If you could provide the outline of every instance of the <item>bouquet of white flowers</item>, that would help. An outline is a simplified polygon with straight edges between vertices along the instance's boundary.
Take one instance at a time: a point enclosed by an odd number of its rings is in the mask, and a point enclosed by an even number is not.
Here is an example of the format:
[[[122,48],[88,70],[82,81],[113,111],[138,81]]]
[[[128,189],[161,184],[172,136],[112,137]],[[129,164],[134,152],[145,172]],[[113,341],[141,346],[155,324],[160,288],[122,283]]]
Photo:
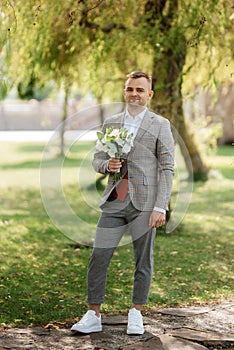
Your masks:
[[[96,150],[99,151],[103,151],[107,153],[111,158],[122,159],[127,156],[127,155],[130,151],[132,146],[133,146],[133,133],[129,133],[127,129],[124,128],[116,129],[110,127],[106,129],[106,133],[101,132],[97,132],[98,140],[97,139]],[[116,180],[120,179],[121,177],[120,173],[119,172],[114,174]]]

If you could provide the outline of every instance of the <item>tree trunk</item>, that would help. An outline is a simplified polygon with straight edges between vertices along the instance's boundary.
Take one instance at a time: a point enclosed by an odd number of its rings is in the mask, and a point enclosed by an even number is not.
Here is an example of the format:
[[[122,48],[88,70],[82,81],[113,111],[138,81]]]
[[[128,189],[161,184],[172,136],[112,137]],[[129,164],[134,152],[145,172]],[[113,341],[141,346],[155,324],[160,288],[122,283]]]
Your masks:
[[[193,138],[193,136],[188,130],[184,116],[183,109],[183,101],[181,92],[183,67],[185,62],[186,53],[186,49],[185,45],[181,45],[180,49],[175,52],[174,48],[169,48],[165,50],[163,55],[158,60],[157,51],[155,54],[155,58],[153,64],[152,75],[153,85],[156,89],[155,93],[155,97],[152,101],[152,109],[170,120],[170,121],[175,128],[176,132],[174,132],[175,139],[179,144],[190,176],[194,178],[195,181],[202,180],[207,180],[208,170],[207,166],[203,162]],[[177,134],[182,138],[183,142],[179,142]],[[180,42],[186,42],[180,40]]]
[[[8,127],[7,120],[5,112],[4,101],[0,101],[0,114],[2,121],[2,129],[4,130],[8,130]]]
[[[68,102],[69,94],[70,90],[68,86],[65,85],[65,94],[64,99],[63,110],[62,121],[60,131],[60,155],[63,156],[65,155],[64,149],[65,147],[64,140],[64,136],[66,124],[66,122],[68,111]]]
[[[100,122],[102,126],[104,122],[104,108],[102,102],[103,98],[103,94],[101,94],[97,96],[97,99],[99,107],[99,112]]]
[[[149,33],[153,33],[148,38],[154,54],[152,72],[152,78],[156,96],[152,101],[152,108],[161,115],[168,118],[183,141],[184,145],[180,144],[182,153],[189,173],[196,180],[203,180],[207,179],[208,169],[201,159],[199,152],[191,134],[188,132],[183,113],[182,95],[181,91],[183,71],[187,52],[186,39],[183,32],[185,28],[178,26],[173,26],[173,21],[177,22],[178,6],[178,0],[148,0],[145,5],[145,19],[149,28]],[[156,25],[158,30],[154,31]]]

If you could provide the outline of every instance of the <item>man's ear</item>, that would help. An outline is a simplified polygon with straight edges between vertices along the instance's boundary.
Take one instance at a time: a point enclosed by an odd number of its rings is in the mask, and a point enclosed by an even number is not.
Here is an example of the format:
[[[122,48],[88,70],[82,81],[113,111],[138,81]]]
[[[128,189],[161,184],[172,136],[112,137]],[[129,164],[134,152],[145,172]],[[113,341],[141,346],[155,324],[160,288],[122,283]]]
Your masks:
[[[153,97],[154,93],[154,91],[152,89],[149,93],[149,99],[151,99]]]

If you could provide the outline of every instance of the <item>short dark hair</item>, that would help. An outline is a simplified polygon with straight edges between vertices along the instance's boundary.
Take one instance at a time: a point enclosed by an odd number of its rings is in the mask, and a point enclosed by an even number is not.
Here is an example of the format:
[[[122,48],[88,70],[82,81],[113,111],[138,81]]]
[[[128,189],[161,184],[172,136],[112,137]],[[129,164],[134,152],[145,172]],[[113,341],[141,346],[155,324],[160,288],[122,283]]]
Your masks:
[[[143,77],[147,79],[150,84],[151,89],[152,87],[152,79],[150,75],[144,72],[140,71],[134,71],[132,72],[127,75],[127,79],[131,78],[136,79]]]

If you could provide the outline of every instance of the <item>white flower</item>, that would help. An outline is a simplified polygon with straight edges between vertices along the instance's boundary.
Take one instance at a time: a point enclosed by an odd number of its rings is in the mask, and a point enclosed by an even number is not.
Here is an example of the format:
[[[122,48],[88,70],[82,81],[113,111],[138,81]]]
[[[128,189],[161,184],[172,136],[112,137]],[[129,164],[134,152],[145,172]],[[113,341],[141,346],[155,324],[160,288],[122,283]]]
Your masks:
[[[113,129],[109,135],[110,136],[119,137],[119,136],[121,132],[121,130],[119,129]]]
[[[122,138],[117,138],[116,141],[117,144],[121,146],[125,145],[124,144],[124,140],[120,139]]]
[[[122,149],[123,154],[128,154],[129,153],[131,149],[131,145],[127,143],[125,143]]]
[[[96,144],[96,150],[99,151],[103,151],[104,145],[98,140]]]
[[[127,129],[119,129],[107,128],[105,134],[101,132],[97,132],[98,140],[96,146],[96,150],[105,152],[112,158],[121,158],[129,153],[133,144],[133,134],[129,133]]]

